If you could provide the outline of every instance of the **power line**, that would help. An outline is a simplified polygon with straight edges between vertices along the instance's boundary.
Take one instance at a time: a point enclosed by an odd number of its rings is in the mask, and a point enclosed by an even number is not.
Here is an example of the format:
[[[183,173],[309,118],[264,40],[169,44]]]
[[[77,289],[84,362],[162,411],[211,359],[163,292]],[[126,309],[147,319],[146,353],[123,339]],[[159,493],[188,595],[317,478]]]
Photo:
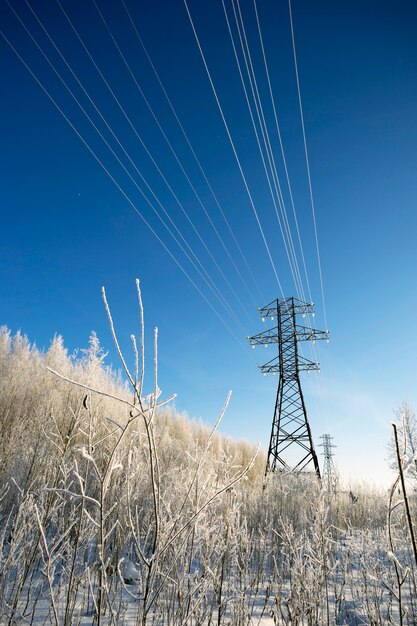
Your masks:
[[[222,0],[222,4],[234,54],[238,69],[241,81],[253,128],[262,162],[263,167],[273,203],[276,215],[283,239],[284,245],[288,258],[289,258],[286,240],[284,234],[282,225],[279,217],[270,179],[261,145],[253,114],[252,107],[249,98],[242,72],[241,67],[236,48],[230,25],[224,1]],[[292,273],[294,281],[296,282],[292,266],[290,261],[290,269]]]
[[[200,233],[189,216],[187,212],[153,156],[146,145],[135,126],[128,115],[99,67],[84,42],[70,18],[63,8],[60,0],[56,0],[57,3],[72,29],[87,55],[96,70],[106,86],[124,117],[133,131],[146,153],[167,187],[182,212],[216,267],[219,272],[234,295],[237,297],[230,283],[208,247]],[[243,306],[238,297],[237,299],[240,305]]]
[[[136,77],[115,38],[107,22],[99,8],[95,0],[92,1],[110,37],[130,75],[134,83],[145,103],[171,152],[178,165],[210,224],[227,255],[230,261],[240,277],[241,275],[224,241],[194,186],[182,163],[165,132],[147,98],[136,78]],[[246,308],[225,276],[222,274],[230,289],[249,319],[251,319],[249,314]]]
[[[324,319],[326,327],[328,327],[325,301],[323,279],[321,263],[319,244],[317,226],[316,222],[315,205],[312,186],[310,167],[304,119],[300,85],[297,59],[295,41],[291,4],[291,0],[288,0],[290,22],[293,53],[294,63],[296,78],[298,98],[303,138],[304,148],[308,179],[309,191],[313,220],[316,245],[320,282]]]
[[[223,305],[236,322],[245,332],[245,329],[240,320],[223,295],[209,274],[168,213],[131,158],[86,90],[37,16],[26,1],[34,16],[52,44],[55,48],[81,88],[105,124],[108,129],[130,161],[150,192],[193,256],[201,269],[199,269],[168,226],[135,180],[115,152],[67,84],[52,62],[50,60],[16,12],[9,4],[8,0],[5,1],[40,52],[97,133],[138,190],[184,254],[211,290],[215,296]]]
[[[285,231],[287,238],[295,273],[300,290],[300,294],[305,300],[305,295],[294,246],[293,242],[291,229],[289,223],[284,199],[278,174],[268,128],[264,113],[261,95],[258,88],[258,84],[248,41],[244,22],[239,0],[235,0],[238,10],[238,16],[235,9],[234,0],[232,0],[232,5],[246,66],[255,104],[259,102],[259,108],[256,106],[260,127],[265,130],[262,134],[274,185],[275,190],[280,208]],[[241,28],[238,27],[240,22]]]
[[[285,154],[278,118],[275,99],[273,93],[268,63],[263,39],[257,7],[256,0],[253,0],[257,26],[260,42],[269,91],[272,105],[275,123],[281,151],[288,189],[292,208],[302,260],[308,290],[309,300],[312,301],[311,289],[307,270],[305,257],[300,233],[298,220],[290,180]]]
[[[71,128],[75,133],[85,147],[98,163],[116,187],[145,224],[161,245],[194,287],[199,294],[239,344],[244,348],[244,344],[201,290],[174,254],[163,241],[137,207],[133,201],[124,190],[121,185],[111,173],[100,158],[71,121],[44,85],[28,65],[4,33],[0,30],[0,34],[20,61]],[[151,203],[142,190],[138,188],[144,198],[152,208]]]
[[[222,0],[223,8],[231,42],[251,120],[261,159],[279,226],[281,233],[291,272],[299,298],[304,295],[301,282],[297,273],[297,262],[291,249],[291,234],[288,235],[288,221],[285,220],[285,211],[283,207],[283,201],[278,176],[274,177],[273,162],[273,156],[268,136],[268,131],[262,109],[259,93],[257,90],[256,79],[254,75],[253,66],[251,65],[255,86],[251,74],[246,55],[249,51],[245,52],[245,47],[240,30],[237,16],[233,2],[232,3],[238,33],[250,86],[267,158],[271,172],[272,179],[281,213],[282,217],[282,222],[278,212],[277,203],[271,183],[271,180],[265,160],[251,105],[245,83],[228,16],[224,1]]]
[[[184,138],[206,183],[213,198],[236,246],[243,260],[255,287],[262,296],[259,285],[255,277],[244,253],[239,243],[223,209],[218,199],[195,151],[168,94],[145,45],[140,35],[136,25],[124,1],[125,0],[121,0],[123,6],[128,16],[129,20],[146,56],[158,82]],[[252,291],[248,287],[242,276],[245,286],[255,305],[256,306]]]
[[[263,242],[275,276],[279,288],[282,294],[283,294],[282,286],[264,233],[257,210],[254,203],[242,166],[235,147],[226,119],[218,97],[218,95],[208,67],[206,59],[203,51],[186,0],[184,2],[196,42],[215,98],[223,122],[241,175],[243,180],[246,191],[259,229],[262,237]]]

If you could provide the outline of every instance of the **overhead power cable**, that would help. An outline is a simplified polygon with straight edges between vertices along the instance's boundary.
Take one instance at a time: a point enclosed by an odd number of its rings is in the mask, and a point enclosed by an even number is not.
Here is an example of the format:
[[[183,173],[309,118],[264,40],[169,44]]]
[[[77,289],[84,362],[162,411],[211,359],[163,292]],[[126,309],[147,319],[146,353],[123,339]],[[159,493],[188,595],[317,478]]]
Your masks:
[[[262,237],[263,242],[279,288],[282,295],[283,295],[283,289],[270,251],[258,213],[256,208],[238,155],[220,102],[204,53],[202,49],[188,5],[186,0],[184,2],[191,26],[209,81],[223,122],[225,127],[228,138],[240,172],[256,221]]]
[[[42,82],[35,74],[4,33],[0,31],[2,37],[39,86],[68,124],[89,152],[95,159],[113,183],[165,250],[179,268],[222,323],[243,348],[245,349],[244,344],[205,295],[198,286],[181,263],[156,232],[149,222],[143,215],[137,207],[135,203],[126,192],[118,181],[111,173],[102,160],[74,125]],[[143,197],[152,208],[154,208],[144,192],[138,186],[138,189]]]
[[[279,141],[282,159],[284,167],[286,178],[293,214],[303,265],[308,292],[309,301],[312,302],[312,295],[311,290],[303,246],[300,233],[298,219],[288,170],[278,117],[275,99],[272,88],[268,63],[265,49],[256,0],[253,0],[257,26],[264,64],[267,80],[270,97],[274,116],[275,124]]]
[[[303,282],[299,268],[298,259],[293,240],[291,227],[289,221],[284,196],[282,192],[280,180],[278,173],[273,150],[263,106],[251,53],[239,0],[236,1],[238,12],[236,12],[234,0],[232,0],[232,5],[240,41],[251,88],[253,96],[267,156],[278,202],[281,212],[282,220],[284,227],[284,231],[288,241],[288,247],[290,252],[289,259],[290,265],[293,264],[295,277],[296,277],[295,284],[302,301],[306,300]]]
[[[240,345],[244,346],[240,339],[234,332],[190,276],[182,265],[166,245],[143,215],[138,209],[136,205],[126,193],[95,152],[74,125],[43,84],[37,77],[21,56],[13,45],[4,33],[0,30],[0,34],[36,82],[77,136],[86,148],[95,159],[113,183],[142,220],[175,263],[184,274],[207,304]]]
[[[60,0],[56,0],[57,3],[87,55],[126,120],[148,156],[158,173],[161,177],[174,199],[180,209],[186,218],[192,229],[201,243],[214,264],[222,277],[245,312],[250,317],[230,283],[228,279],[198,230],[164,174],[140,135],[137,129],[126,112],[123,106],[98,65],[86,45],[72,21],[62,6]]]
[[[307,143],[302,102],[300,85],[296,49],[292,13],[291,0],[288,0],[290,22],[293,53],[294,63],[296,78],[298,98],[302,130],[306,163],[308,179],[309,192],[312,211],[317,254],[321,291],[324,319],[326,327],[327,329],[327,317],[325,301],[323,279],[320,254],[319,243],[315,210],[315,205],[312,186],[310,167]]]
[[[195,263],[160,215],[154,206],[127,169],[84,108],[56,68],[45,53],[40,46],[14,9],[10,6],[8,0],[5,0],[18,20],[49,65],[104,143],[138,190],[184,254],[211,290],[215,296],[227,310],[231,316],[244,331],[246,330],[233,309],[232,309],[222,293],[205,268],[174,222],[165,208],[131,158],[84,87],[47,31],[32,9],[31,10],[37,21],[83,91],[118,144],[121,148],[152,195],[193,256],[199,267],[197,267]]]
[[[273,171],[270,152],[268,148],[266,136],[267,131],[262,122],[260,108],[258,104],[245,50],[244,44],[237,19],[237,15],[234,9],[235,19],[250,86],[264,147],[271,173],[270,176],[264,155],[251,103],[249,97],[244,78],[231,27],[224,0],[222,0],[223,9],[234,54],[252,124],[267,182],[278,223],[281,233],[292,276],[296,287],[298,297],[303,300],[303,293],[299,278],[296,269],[296,262],[289,248],[288,235],[285,223],[284,211],[280,195],[279,180],[278,187]],[[277,202],[280,207],[281,217],[278,212]]]
[[[242,275],[222,237],[218,230],[201,198],[176,152],[153,109],[149,102],[134,73],[111,30],[107,21],[98,6],[95,0],[92,1],[115,47],[131,77],[137,89],[145,103],[156,124],[173,156],[204,213],[208,221],[235,270],[251,297],[253,298],[253,293],[248,287],[242,276]],[[243,309],[245,309],[244,305],[240,302]],[[238,296],[234,294],[237,300],[239,300]],[[250,320],[251,319],[247,311],[246,312]]]
[[[218,208],[221,215],[252,280],[254,286],[262,300],[264,299],[259,287],[259,283],[255,277],[246,256],[243,251],[231,226],[216,194],[204,170],[192,144],[176,111],[157,70],[143,41],[131,14],[128,9],[124,0],[120,0],[126,12],[133,29],[147,58],[157,80],[185,140],[202,175],[206,183],[215,203]],[[245,285],[249,292],[255,306],[257,306],[252,291]]]

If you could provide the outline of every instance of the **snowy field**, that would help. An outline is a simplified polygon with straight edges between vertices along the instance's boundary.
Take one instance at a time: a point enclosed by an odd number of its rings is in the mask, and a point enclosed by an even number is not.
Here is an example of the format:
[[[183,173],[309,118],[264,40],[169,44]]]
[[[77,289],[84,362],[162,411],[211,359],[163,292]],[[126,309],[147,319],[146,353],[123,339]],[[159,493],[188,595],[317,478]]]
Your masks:
[[[256,536],[242,535],[242,528],[235,527],[226,542],[221,523],[216,526],[216,534],[209,547],[207,535],[201,543],[189,534],[178,560],[160,561],[148,597],[146,590],[146,568],[124,556],[119,558],[114,572],[109,560],[102,580],[101,615],[98,621],[98,610],[100,565],[97,561],[97,548],[90,544],[86,552],[80,549],[77,557],[78,563],[71,571],[74,560],[74,545],[63,536],[42,540],[33,555],[34,544],[21,545],[18,555],[12,542],[4,543],[1,579],[1,624],[138,624],[203,626],[211,624],[268,626],[274,624],[417,624],[416,569],[410,549],[398,550],[395,556],[388,548],[386,530],[338,532],[329,523],[331,508],[338,501],[335,495],[330,509],[320,504],[318,515],[309,528],[297,529],[283,521],[279,532],[273,524],[267,532],[260,531]],[[18,587],[29,561],[34,557],[23,586]],[[406,537],[400,538],[403,529],[398,527],[396,543],[406,545]]]

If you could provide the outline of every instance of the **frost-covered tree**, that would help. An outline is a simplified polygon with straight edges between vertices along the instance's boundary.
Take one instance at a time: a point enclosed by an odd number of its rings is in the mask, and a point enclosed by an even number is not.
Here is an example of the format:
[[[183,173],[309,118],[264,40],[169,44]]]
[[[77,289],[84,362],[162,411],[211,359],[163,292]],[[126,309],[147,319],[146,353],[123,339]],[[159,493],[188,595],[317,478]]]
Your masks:
[[[399,443],[404,468],[408,477],[411,478],[415,488],[417,488],[417,419],[415,411],[407,402],[403,402],[399,408],[394,412],[395,416]],[[394,471],[398,471],[398,465],[396,457],[395,446],[393,440],[389,444],[389,454],[390,464]]]

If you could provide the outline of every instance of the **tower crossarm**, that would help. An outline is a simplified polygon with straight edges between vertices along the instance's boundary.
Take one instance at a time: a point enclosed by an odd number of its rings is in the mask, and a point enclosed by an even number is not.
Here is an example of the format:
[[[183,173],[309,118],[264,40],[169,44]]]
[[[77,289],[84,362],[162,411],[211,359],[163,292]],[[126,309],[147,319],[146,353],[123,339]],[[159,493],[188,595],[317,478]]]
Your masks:
[[[320,373],[320,366],[319,362],[315,362],[300,356],[298,358],[298,367],[299,371],[319,371]]]
[[[298,358],[298,367],[289,362],[289,364],[285,363],[283,365],[283,374],[290,377],[296,375],[298,371],[320,371],[320,366],[318,362],[315,362],[300,356]],[[279,356],[276,356],[265,364],[258,366],[262,374],[274,373],[281,373],[280,371]]]
[[[296,325],[296,336],[298,341],[305,341],[328,340],[329,338],[329,333],[327,330],[325,331],[314,329],[299,325]]]
[[[259,345],[266,345],[278,343],[278,325],[275,328],[269,329],[254,336],[247,338],[252,346]]]
[[[276,356],[268,362],[264,364],[259,366],[260,371],[264,374],[271,373],[279,373],[280,371],[279,358],[280,357]]]
[[[307,303],[295,298],[284,298],[280,299],[276,299],[263,307],[259,308],[259,313],[264,322],[267,318],[274,319],[278,315],[279,309],[283,310],[288,309],[294,310],[294,312],[303,315],[310,314],[314,316],[314,303]]]

